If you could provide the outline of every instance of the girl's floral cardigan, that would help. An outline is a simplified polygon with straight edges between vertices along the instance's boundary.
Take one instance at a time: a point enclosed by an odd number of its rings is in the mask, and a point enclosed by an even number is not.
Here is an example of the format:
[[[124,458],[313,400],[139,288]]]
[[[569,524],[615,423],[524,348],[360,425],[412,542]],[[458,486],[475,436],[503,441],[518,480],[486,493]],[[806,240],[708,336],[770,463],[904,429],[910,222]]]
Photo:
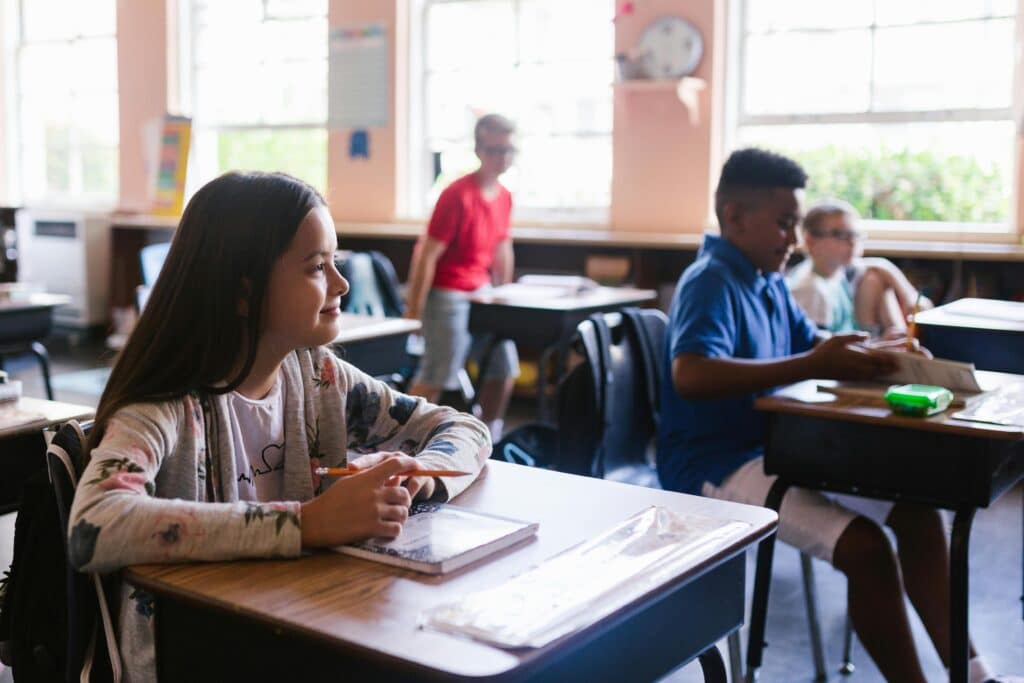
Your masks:
[[[284,500],[257,504],[238,500],[235,460],[223,395],[191,395],[171,401],[130,405],[115,413],[100,443],[92,452],[73,502],[69,524],[69,557],[81,571],[109,572],[133,564],[250,558],[293,557],[300,555],[301,504],[331,484],[312,473],[317,466],[343,466],[349,452],[403,451],[422,460],[425,467],[478,472],[492,449],[487,429],[473,417],[396,392],[334,356],[327,348],[316,348],[291,353],[282,366],[285,399]],[[119,598],[119,639],[126,681],[156,681],[152,597],[122,582]],[[474,477],[440,479],[435,496],[446,500],[466,488]]]

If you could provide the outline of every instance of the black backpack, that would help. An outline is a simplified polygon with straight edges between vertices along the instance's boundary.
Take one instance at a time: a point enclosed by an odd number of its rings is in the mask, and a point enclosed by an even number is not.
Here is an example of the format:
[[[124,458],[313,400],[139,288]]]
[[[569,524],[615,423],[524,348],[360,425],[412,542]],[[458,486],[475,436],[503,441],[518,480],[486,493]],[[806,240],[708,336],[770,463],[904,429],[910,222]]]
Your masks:
[[[78,476],[82,470],[84,433],[76,422],[70,421],[57,432],[47,452],[47,469],[34,474],[25,483],[15,525],[13,561],[0,589],[0,661],[10,666],[17,683],[78,681],[83,667],[87,667],[89,680],[112,680],[111,659],[105,655],[108,638],[113,640],[113,631],[104,599],[102,605],[104,628],[98,627],[101,604],[102,585],[98,576],[76,572],[67,561],[67,517]]]
[[[492,458],[590,476],[613,478],[645,485],[656,485],[656,476],[646,458],[648,444],[656,429],[658,414],[659,388],[666,316],[658,310],[628,308],[617,314],[594,314],[577,326],[569,345],[582,359],[559,384],[557,395],[557,417],[555,425],[532,423],[513,430],[494,447]]]

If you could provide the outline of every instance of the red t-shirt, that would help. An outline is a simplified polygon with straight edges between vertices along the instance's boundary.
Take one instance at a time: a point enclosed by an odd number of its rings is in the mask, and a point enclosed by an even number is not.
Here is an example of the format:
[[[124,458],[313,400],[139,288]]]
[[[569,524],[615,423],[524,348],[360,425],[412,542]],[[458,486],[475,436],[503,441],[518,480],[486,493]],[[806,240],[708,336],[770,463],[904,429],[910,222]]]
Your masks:
[[[427,231],[428,236],[448,245],[438,260],[432,286],[463,291],[473,291],[490,281],[490,271],[498,245],[508,237],[512,204],[511,192],[499,184],[496,196],[492,200],[485,199],[474,177],[470,174],[455,181],[442,192],[435,206]]]

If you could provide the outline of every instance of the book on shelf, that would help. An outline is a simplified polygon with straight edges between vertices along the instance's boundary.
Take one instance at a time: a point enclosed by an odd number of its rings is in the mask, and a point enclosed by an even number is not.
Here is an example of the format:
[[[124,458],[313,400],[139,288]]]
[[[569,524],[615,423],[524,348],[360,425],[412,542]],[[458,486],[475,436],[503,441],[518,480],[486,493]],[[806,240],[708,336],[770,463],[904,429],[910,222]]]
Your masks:
[[[491,555],[535,534],[539,524],[473,511],[447,504],[417,503],[412,506],[408,520],[403,525],[401,534],[395,539],[375,538],[353,544],[334,547],[337,552],[428,574],[444,574]]]

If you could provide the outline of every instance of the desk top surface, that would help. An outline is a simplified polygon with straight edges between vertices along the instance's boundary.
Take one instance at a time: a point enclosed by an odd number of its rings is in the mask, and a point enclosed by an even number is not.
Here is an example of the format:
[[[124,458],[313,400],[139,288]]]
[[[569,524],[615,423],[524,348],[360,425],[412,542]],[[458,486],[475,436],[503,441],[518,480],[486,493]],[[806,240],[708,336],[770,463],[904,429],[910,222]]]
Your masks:
[[[318,552],[296,560],[136,566],[128,570],[128,580],[157,593],[246,615],[250,618],[372,657],[394,657],[426,669],[439,670],[450,675],[481,676],[501,674],[550,653],[573,634],[537,650],[507,651],[479,642],[416,628],[420,610],[457,599],[471,592],[491,587],[568,548],[655,504],[683,514],[697,514],[750,523],[749,533],[729,546],[699,557],[692,569],[672,581],[681,582],[722,561],[768,534],[776,526],[776,514],[767,509],[490,461],[478,480],[453,502],[459,506],[540,523],[537,537],[508,549],[489,559],[443,576],[429,576],[330,552]]]
[[[65,403],[29,397],[22,397],[11,403],[0,403],[0,423],[4,422],[5,411],[12,408],[27,417],[35,416],[39,419],[30,419],[22,424],[0,426],[0,437],[7,437],[39,431],[46,427],[62,423],[71,419],[88,419],[94,416],[94,408],[87,406]]]
[[[917,314],[918,325],[926,326],[930,325],[937,326],[1024,333],[1024,303],[988,299],[965,298]]]
[[[625,287],[601,287],[577,294],[560,293],[558,288],[548,288],[537,286],[522,286],[523,294],[503,295],[499,292],[471,297],[472,304],[522,309],[552,311],[571,311],[603,308],[610,306],[622,306],[647,302],[656,299],[657,295],[654,290]],[[555,294],[549,298],[542,298],[538,296],[545,289],[549,289]]]
[[[951,408],[941,413],[925,418],[910,417],[894,414],[880,398],[847,395],[839,396],[817,391],[818,380],[808,380],[781,389],[778,394],[761,397],[755,400],[754,408],[765,412],[797,415],[878,425],[899,427],[964,436],[1012,441],[1024,439],[1024,427],[992,424],[958,419],[951,417],[959,409]],[[979,382],[984,389],[994,389],[1006,384],[1024,382],[1024,376],[997,372],[977,371]]]
[[[14,291],[8,296],[0,297],[0,315],[22,311],[26,310],[52,308],[70,303],[72,298],[66,295],[35,292],[30,293]]]
[[[420,321],[401,318],[382,318],[366,315],[341,312],[341,331],[333,343],[338,344],[343,344],[369,340],[394,335],[415,333],[419,331],[422,326]]]

